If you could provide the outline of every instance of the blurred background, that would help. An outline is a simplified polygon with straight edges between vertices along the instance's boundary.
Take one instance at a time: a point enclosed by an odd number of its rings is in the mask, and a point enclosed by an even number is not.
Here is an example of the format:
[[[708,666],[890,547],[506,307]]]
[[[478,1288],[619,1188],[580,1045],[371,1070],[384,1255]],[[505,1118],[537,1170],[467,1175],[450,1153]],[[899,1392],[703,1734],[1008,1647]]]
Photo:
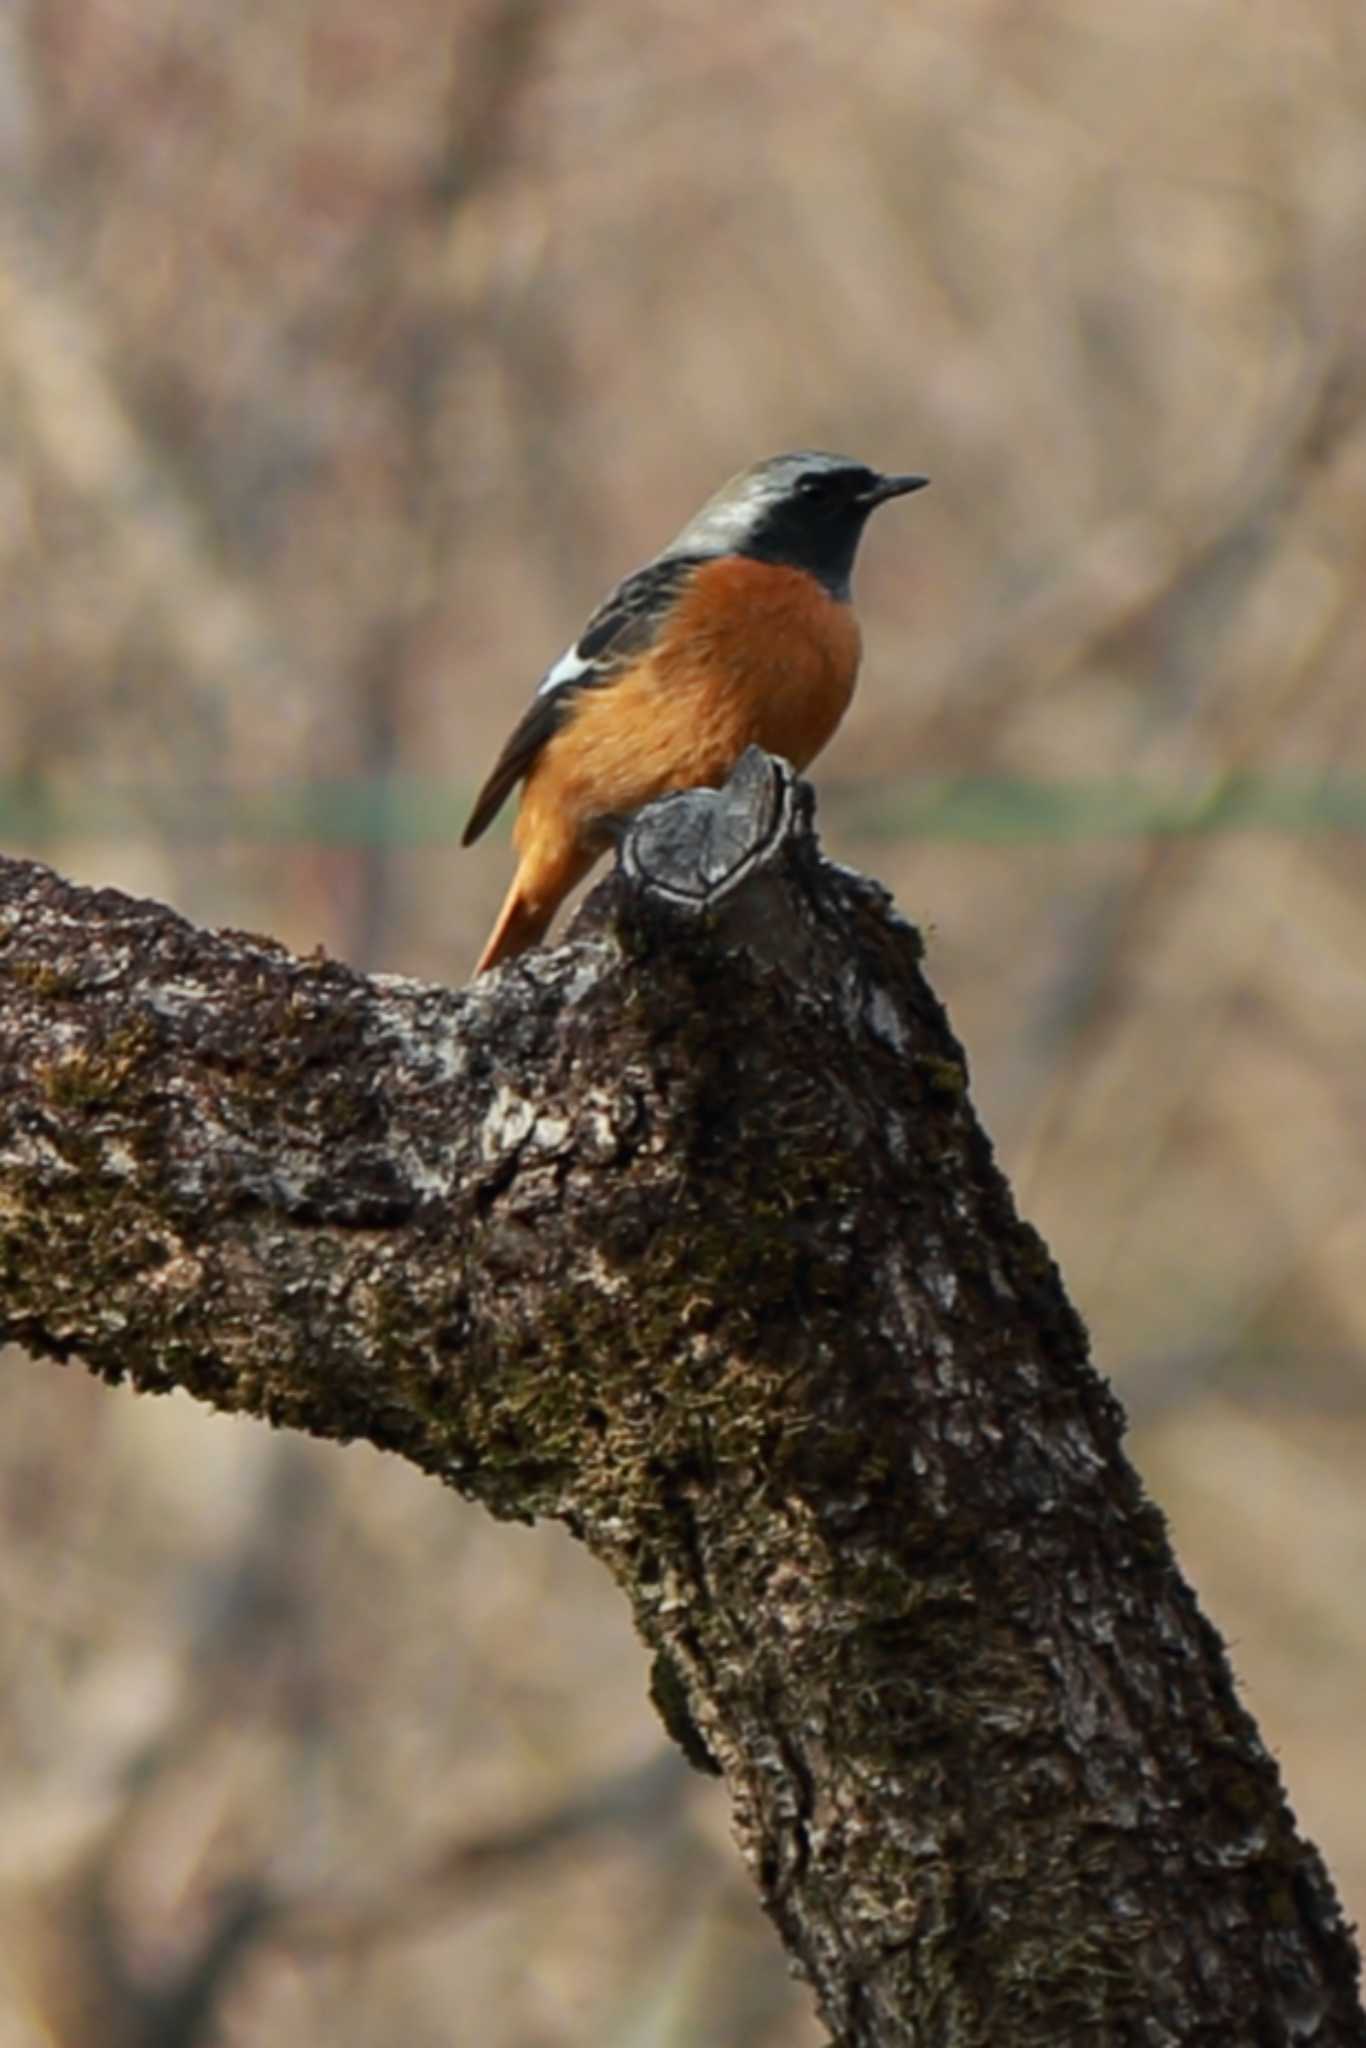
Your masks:
[[[859,567],[868,657],[855,709],[815,774],[829,850],[883,878],[930,937],[929,968],[970,1054],[977,1104],[1134,1417],[1133,1449],[1352,1914],[1366,1915],[1366,572],[1366,19],[1357,0],[844,0],[837,13],[761,0],[387,0],[16,0],[0,13],[0,844],[66,870],[382,970],[462,980],[510,873],[506,826],[461,855],[463,810],[535,680],[611,582],[658,547],[724,475],[765,452],[812,444],[933,475],[934,490],[879,516]],[[606,1578],[556,1530],[503,1528],[379,1455],[319,1447],[9,1357],[0,1390],[0,2048],[204,2048],[252,2043],[413,2048],[809,2048],[821,2037],[733,1858],[721,1795],[663,1754],[641,1654]]]

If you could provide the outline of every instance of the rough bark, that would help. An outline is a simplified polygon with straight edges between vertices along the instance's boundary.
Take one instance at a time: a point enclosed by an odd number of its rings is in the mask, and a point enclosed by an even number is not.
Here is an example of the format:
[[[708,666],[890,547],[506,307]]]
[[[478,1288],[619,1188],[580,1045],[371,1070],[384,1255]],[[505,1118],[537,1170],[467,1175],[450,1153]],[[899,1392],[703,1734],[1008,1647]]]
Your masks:
[[[740,1843],[766,1902],[841,2044],[1032,2048],[1039,2044],[1366,2044],[1352,1944],[1317,1853],[1299,1838],[1272,1765],[1121,1447],[1122,1424],[1044,1246],[1017,1214],[969,1103],[963,1056],[920,970],[920,942],[877,889],[819,858],[805,789],[755,755],[719,797],[695,792],[645,812],[566,944],[461,992],[359,975],[240,933],[203,933],[157,905],[75,889],[36,865],[0,869],[0,1329],[32,1351],[337,1438],[366,1436],[508,1516],[557,1515],[607,1560],[656,1652],[669,1718],[725,1772]]]

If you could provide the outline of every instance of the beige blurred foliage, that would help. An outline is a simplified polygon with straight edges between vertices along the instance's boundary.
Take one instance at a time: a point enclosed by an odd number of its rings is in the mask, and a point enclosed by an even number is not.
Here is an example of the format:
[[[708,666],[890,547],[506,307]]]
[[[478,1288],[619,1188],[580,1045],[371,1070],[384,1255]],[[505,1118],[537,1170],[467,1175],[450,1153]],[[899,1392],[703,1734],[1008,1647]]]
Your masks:
[[[437,774],[470,791],[533,682],[607,585],[657,546],[723,474],[761,453],[813,443],[933,474],[935,490],[876,523],[860,566],[869,659],[855,711],[816,773],[831,850],[882,875],[930,934],[932,971],[971,1053],[978,1103],[1137,1420],[1135,1448],[1352,1911],[1366,1913],[1366,1608],[1366,898],[1361,837],[1253,832],[1002,840],[915,836],[897,824],[914,777],[1140,782],[1196,805],[1248,778],[1366,775],[1366,21],[1356,0],[844,0],[839,9],[674,0],[272,0],[18,0],[0,16],[0,778],[96,811],[102,792],[149,793],[138,830],[5,842],[67,869],[387,969],[463,975],[503,886],[508,850],[165,832],[151,798],[173,788],[195,805],[313,779]],[[323,1450],[14,1360],[0,1422],[0,1774],[5,1800],[0,2048],[481,2042],[483,2048],[797,2048],[820,2037],[733,1863],[719,1794],[662,1762],[640,1653],[611,1587],[559,1532],[504,1529],[373,1454]]]

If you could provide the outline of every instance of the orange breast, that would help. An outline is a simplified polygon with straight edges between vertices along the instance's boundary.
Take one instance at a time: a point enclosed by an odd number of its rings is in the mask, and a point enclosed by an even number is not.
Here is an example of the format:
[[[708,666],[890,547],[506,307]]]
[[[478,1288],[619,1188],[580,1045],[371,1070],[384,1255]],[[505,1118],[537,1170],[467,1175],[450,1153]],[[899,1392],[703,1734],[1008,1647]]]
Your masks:
[[[745,746],[755,743],[804,768],[831,738],[852,697],[861,649],[859,630],[849,605],[833,599],[802,570],[728,557],[702,567],[670,615],[656,647],[640,664],[608,683],[584,691],[566,725],[550,740],[528,778],[516,834],[518,843],[584,835],[596,818],[624,815],[668,790],[723,783]]]

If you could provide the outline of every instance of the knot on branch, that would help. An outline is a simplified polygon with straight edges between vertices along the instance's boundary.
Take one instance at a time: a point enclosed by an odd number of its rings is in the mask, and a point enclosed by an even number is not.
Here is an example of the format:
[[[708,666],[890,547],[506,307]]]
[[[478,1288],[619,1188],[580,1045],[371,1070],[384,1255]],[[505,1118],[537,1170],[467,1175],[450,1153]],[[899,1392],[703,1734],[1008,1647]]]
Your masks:
[[[741,887],[757,870],[779,863],[789,851],[789,841],[812,838],[812,794],[786,762],[750,745],[721,789],[697,788],[669,795],[645,807],[633,820],[620,844],[620,873],[635,888],[687,910],[706,911]]]
[[[724,925],[724,938],[785,958],[794,967],[809,938],[804,906],[820,864],[812,792],[786,761],[750,746],[720,789],[698,788],[671,794],[646,806],[622,827],[614,873],[590,896],[573,928],[575,936],[610,927],[631,956],[651,949],[656,939],[691,946],[702,930]],[[886,894],[869,883],[868,890],[884,906]]]

